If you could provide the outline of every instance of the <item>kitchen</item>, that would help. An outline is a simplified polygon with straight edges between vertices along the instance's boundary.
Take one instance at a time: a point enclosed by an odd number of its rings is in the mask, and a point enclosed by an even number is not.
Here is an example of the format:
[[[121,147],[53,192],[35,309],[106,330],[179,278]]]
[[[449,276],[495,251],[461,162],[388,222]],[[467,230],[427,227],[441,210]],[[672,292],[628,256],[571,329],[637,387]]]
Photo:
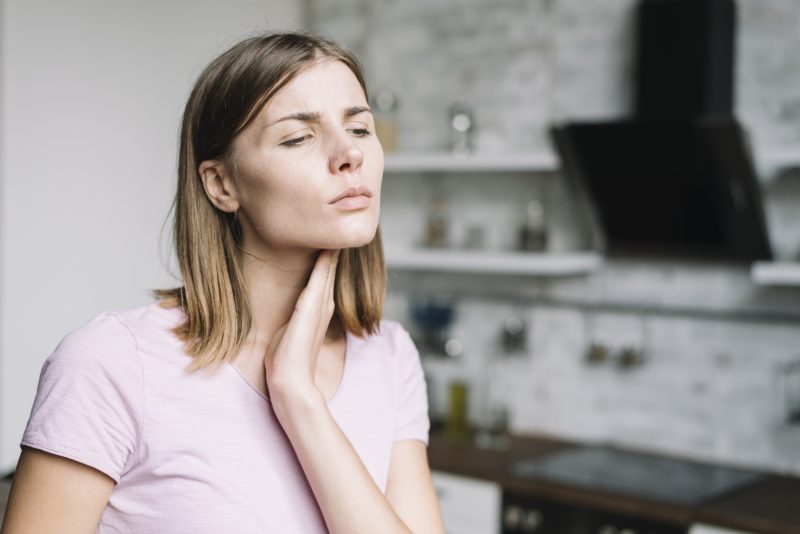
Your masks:
[[[386,316],[407,325],[419,349],[427,377],[431,428],[429,457],[449,534],[629,532],[800,533],[800,431],[800,121],[799,4],[791,0],[700,1],[721,10],[697,27],[680,24],[680,15],[657,11],[645,33],[641,6],[681,10],[687,2],[546,0],[524,2],[314,1],[305,2],[300,23],[349,45],[364,63],[386,157],[381,224],[390,280]],[[664,182],[605,196],[595,148],[625,150],[630,158],[607,158],[621,166],[654,149],[663,158],[647,167],[617,167],[634,177],[659,176],[659,167],[704,166],[679,144],[689,135],[725,158],[712,161],[714,169],[734,168],[741,182],[741,216],[731,224],[740,231],[731,239],[713,216],[696,218],[686,233],[665,234],[648,215],[690,217],[667,201],[692,192],[669,190]],[[677,96],[684,87],[713,96],[687,113]],[[659,113],[678,114],[703,133],[669,130]],[[711,62],[699,73],[683,65],[720,43]],[[681,42],[696,46],[688,51],[663,44],[677,31],[663,23],[677,16]],[[17,435],[3,426],[4,465],[15,453]],[[16,421],[30,406],[12,411],[4,393],[3,419]],[[603,123],[609,129],[582,138],[579,126]],[[680,74],[668,86],[657,74],[672,68]],[[622,225],[609,224],[608,210],[625,215]],[[647,145],[652,122],[662,144]],[[652,79],[640,77],[645,65],[658,67]],[[666,32],[648,49],[645,36]],[[703,207],[722,198],[705,192]],[[657,96],[655,103],[642,100],[647,89]],[[721,181],[731,174],[708,172]]]
[[[382,221],[396,316],[414,326],[428,379],[433,430],[430,464],[439,471],[440,494],[451,532],[683,532],[691,531],[798,532],[800,520],[790,503],[799,498],[800,427],[796,424],[799,290],[783,283],[774,261],[797,261],[800,248],[797,102],[796,61],[785,57],[800,21],[800,9],[791,2],[736,2],[728,77],[732,114],[747,128],[762,200],[774,256],[762,262],[757,236],[738,260],[685,249],[660,255],[643,247],[614,257],[597,255],[564,167],[550,127],[555,124],[605,122],[610,130],[585,141],[612,151],[613,123],[633,118],[637,93],[649,90],[665,101],[638,104],[681,116],[675,96],[685,84],[720,83],[726,57],[704,77],[693,75],[691,59],[669,37],[670,31],[703,55],[705,40],[726,41],[722,30],[708,26],[706,35],[651,25],[663,48],[677,49],[672,58],[657,46],[639,50],[637,2],[475,2],[459,10],[446,3],[368,3],[370,11],[319,3],[311,12],[316,28],[359,45],[386,96],[385,114],[395,119],[397,153],[387,153]],[[641,215],[646,209],[668,216],[659,200],[675,193],[650,182],[651,196],[625,195],[608,209],[631,212],[625,224],[657,229]],[[668,87],[637,87],[637,59],[680,76]],[[430,155],[431,147],[458,152],[471,142],[473,153],[462,158]],[[713,139],[727,155],[737,150],[723,134]],[[538,253],[529,236],[538,231],[547,235]],[[583,525],[567,525],[561,515],[584,515]],[[471,125],[464,140],[458,129],[459,117]],[[673,473],[675,486],[654,489]],[[764,228],[755,213],[744,224]],[[573,158],[585,168],[591,153]],[[630,174],[656,174],[651,165]],[[616,150],[637,150],[623,141]],[[677,161],[681,152],[665,147]],[[755,479],[765,472],[778,478]]]

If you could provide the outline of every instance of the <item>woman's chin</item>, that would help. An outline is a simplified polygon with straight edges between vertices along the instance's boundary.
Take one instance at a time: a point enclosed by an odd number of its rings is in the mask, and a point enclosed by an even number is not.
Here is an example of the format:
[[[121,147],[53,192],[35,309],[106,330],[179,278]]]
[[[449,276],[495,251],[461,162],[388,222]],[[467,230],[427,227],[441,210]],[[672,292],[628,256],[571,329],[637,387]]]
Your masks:
[[[343,229],[336,238],[332,239],[331,248],[343,249],[346,248],[357,248],[368,244],[373,241],[377,230],[377,226],[368,228],[364,227]]]

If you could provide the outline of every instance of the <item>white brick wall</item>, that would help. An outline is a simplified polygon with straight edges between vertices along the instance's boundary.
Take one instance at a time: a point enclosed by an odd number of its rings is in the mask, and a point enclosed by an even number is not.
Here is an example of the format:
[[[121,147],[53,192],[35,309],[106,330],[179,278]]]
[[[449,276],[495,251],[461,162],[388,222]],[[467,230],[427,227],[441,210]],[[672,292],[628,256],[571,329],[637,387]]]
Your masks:
[[[425,358],[434,412],[444,411],[447,381],[461,371],[472,381],[470,409],[477,419],[482,415],[480,386],[490,369],[503,381],[505,396],[512,409],[512,428],[518,432],[543,432],[588,441],[605,441],[704,459],[800,473],[800,429],[783,424],[776,366],[800,355],[800,329],[797,324],[677,315],[671,309],[800,308],[800,291],[758,289],[752,284],[745,266],[632,262],[616,262],[591,277],[552,283],[518,277],[490,278],[392,273],[387,314],[412,327],[405,300],[410,291],[431,292],[466,287],[489,290],[493,298],[461,297],[452,331],[466,346],[462,371],[455,362]],[[468,0],[366,0],[358,1],[310,0],[312,27],[352,47],[363,61],[371,92],[386,86],[400,95],[399,144],[402,150],[442,149],[445,145],[447,108],[456,98],[470,102],[475,110],[479,151],[536,151],[547,147],[546,127],[553,120],[621,117],[631,110],[632,0]],[[800,32],[800,3],[793,0],[740,0],[735,93],[739,118],[749,127],[757,151],[800,147]],[[528,176],[385,176],[383,185],[382,228],[386,246],[415,243],[423,231],[426,203],[435,189],[443,192],[449,203],[454,241],[458,245],[470,223],[485,224],[490,248],[509,247],[533,178]],[[497,338],[503,318],[517,310],[514,299],[502,295],[577,301],[633,302],[652,310],[643,321],[636,313],[601,311],[591,315],[580,308],[522,304],[532,341],[527,355],[502,359]],[[800,181],[784,181],[764,185],[771,238],[779,257],[800,257]],[[611,365],[591,367],[583,359],[593,335],[617,347],[640,340],[645,324],[647,364],[638,370],[622,371]],[[573,205],[554,176],[540,178],[551,185],[551,249],[568,249],[580,241]]]

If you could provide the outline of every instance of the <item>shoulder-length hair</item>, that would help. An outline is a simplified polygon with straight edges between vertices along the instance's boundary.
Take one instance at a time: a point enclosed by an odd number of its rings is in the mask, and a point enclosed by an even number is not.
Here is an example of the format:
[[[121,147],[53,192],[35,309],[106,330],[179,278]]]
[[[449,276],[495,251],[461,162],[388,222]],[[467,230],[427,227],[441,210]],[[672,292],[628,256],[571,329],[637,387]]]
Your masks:
[[[185,352],[194,358],[187,368],[191,372],[210,365],[218,365],[234,359],[252,327],[242,271],[241,234],[235,215],[215,208],[206,194],[197,168],[202,161],[215,159],[232,162],[232,143],[236,135],[248,125],[277,91],[321,56],[341,61],[352,70],[368,98],[366,84],[358,61],[352,53],[332,40],[305,32],[288,32],[256,36],[243,40],[212,61],[197,79],[184,110],[180,136],[177,188],[171,210],[174,210],[173,240],[183,285],[172,289],[157,289],[152,292],[165,308],[181,306],[188,319],[172,330],[185,344]],[[346,328],[359,337],[378,331],[386,292],[386,272],[379,226],[373,240],[364,246],[341,250],[334,289],[335,309],[329,330],[335,336],[342,336]]]

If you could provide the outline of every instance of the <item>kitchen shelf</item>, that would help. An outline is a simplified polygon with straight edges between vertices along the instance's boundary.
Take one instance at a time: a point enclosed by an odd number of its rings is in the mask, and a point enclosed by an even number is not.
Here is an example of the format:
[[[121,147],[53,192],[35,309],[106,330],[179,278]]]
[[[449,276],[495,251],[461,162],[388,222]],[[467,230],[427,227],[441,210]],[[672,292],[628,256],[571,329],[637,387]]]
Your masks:
[[[800,262],[768,262],[764,261],[754,263],[751,269],[751,276],[756,283],[763,285],[800,286]]]
[[[384,171],[392,173],[456,172],[552,172],[558,170],[558,161],[554,154],[546,152],[527,154],[484,154],[478,153],[460,157],[446,152],[409,152],[407,153],[394,153],[386,154],[384,162]]]
[[[587,274],[599,268],[603,261],[601,255],[593,252],[545,253],[520,252],[423,249],[387,251],[386,258],[387,267],[395,269],[431,271],[489,274],[511,274],[555,277]]]

